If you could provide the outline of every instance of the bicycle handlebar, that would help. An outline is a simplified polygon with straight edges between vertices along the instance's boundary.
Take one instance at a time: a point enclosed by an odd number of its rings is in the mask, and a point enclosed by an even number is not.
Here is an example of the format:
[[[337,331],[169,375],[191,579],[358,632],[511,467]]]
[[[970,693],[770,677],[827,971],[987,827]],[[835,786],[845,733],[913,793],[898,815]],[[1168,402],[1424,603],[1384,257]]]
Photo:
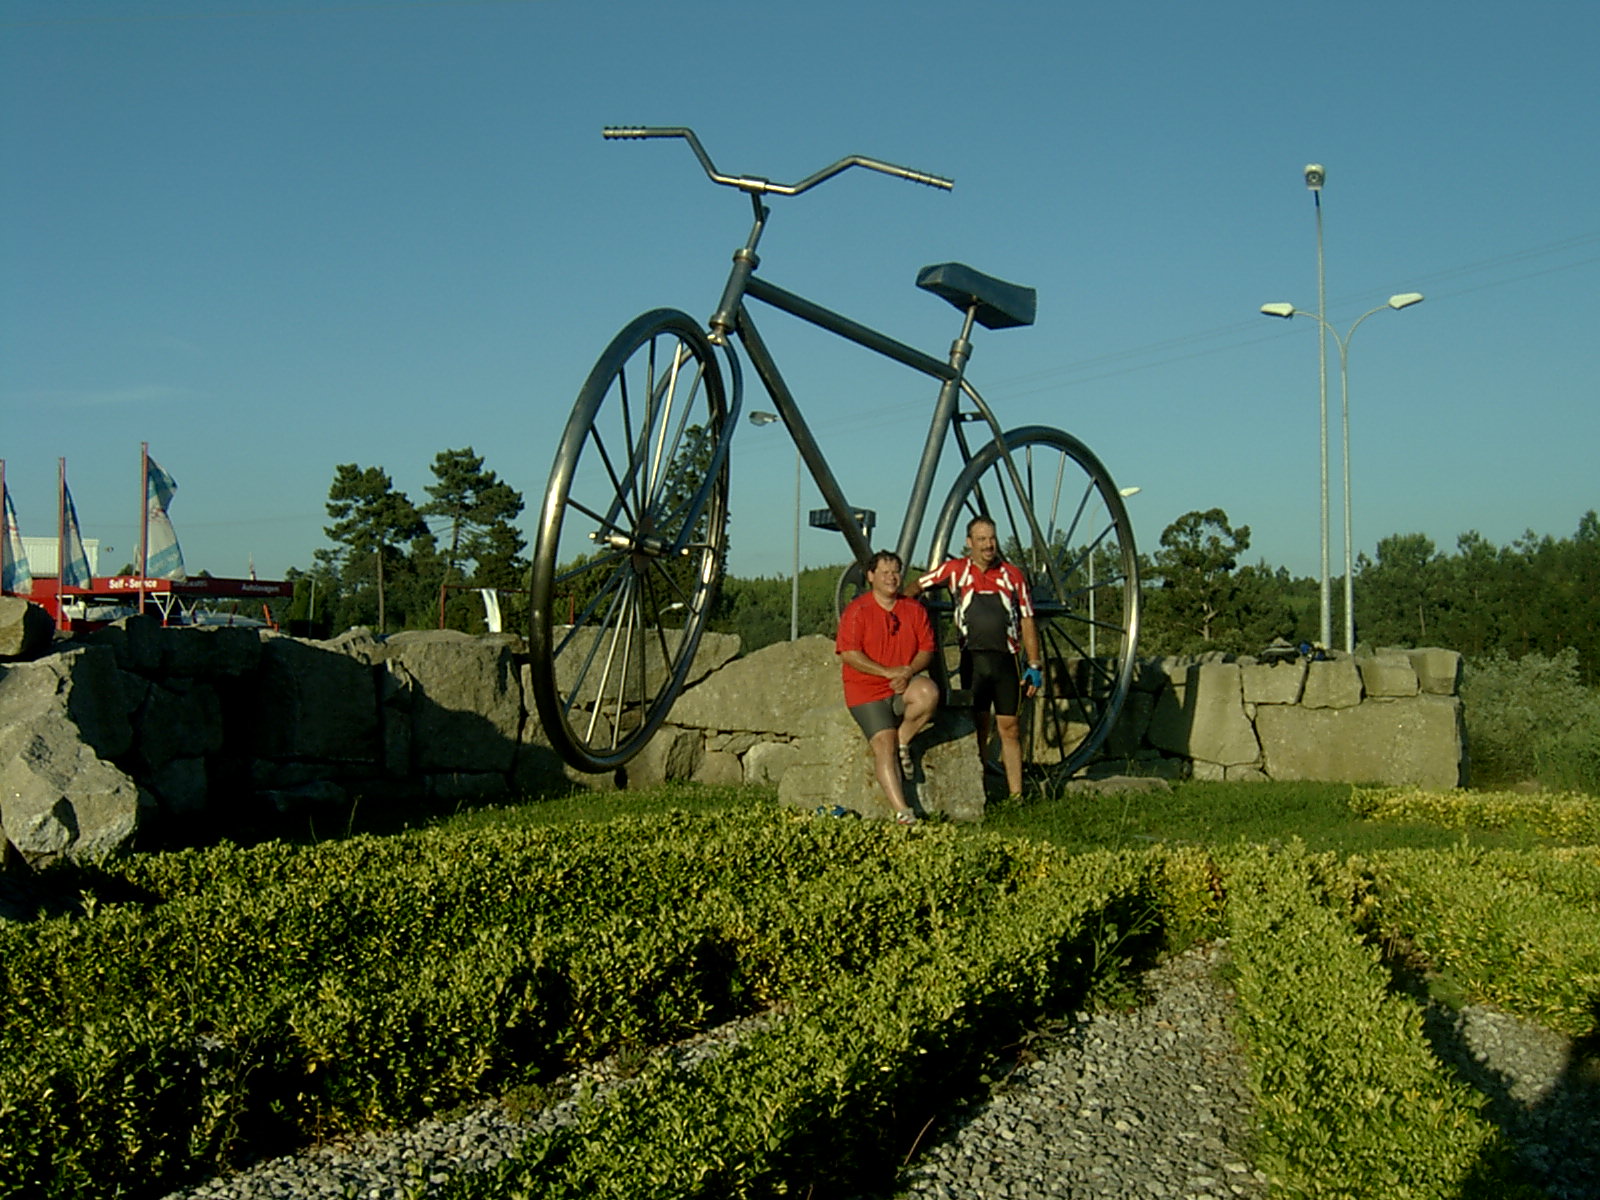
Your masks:
[[[951,190],[953,180],[859,155],[848,156],[793,184],[775,183],[762,177],[725,175],[718,171],[692,129],[685,127],[605,127],[602,135],[607,139],[681,138],[687,142],[711,181],[755,195],[772,194],[790,196],[797,195],[855,165],[943,190]]]

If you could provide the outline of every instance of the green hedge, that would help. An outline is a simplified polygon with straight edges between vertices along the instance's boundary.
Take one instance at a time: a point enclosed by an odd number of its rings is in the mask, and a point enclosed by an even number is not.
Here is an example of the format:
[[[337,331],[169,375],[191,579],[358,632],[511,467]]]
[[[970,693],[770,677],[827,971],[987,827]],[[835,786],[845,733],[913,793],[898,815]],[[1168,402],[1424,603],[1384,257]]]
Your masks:
[[[1372,865],[1371,896],[1365,918],[1378,936],[1405,944],[1435,970],[1448,973],[1474,998],[1548,1025],[1575,1038],[1593,1033],[1600,996],[1600,851],[1593,848],[1551,852],[1486,851],[1465,845],[1448,851],[1389,852]]]
[[[0,927],[0,995],[8,999],[0,1040],[0,1197],[84,1195],[115,1179],[132,1192],[173,1186],[186,1177],[340,1129],[396,1123],[522,1082],[537,1082],[591,1057],[676,1038],[731,1017],[827,989],[908,943],[933,944],[1036,876],[1049,856],[1025,844],[957,837],[955,831],[731,815],[624,821],[594,829],[422,833],[296,849],[276,845],[146,857],[84,875],[93,915]]]
[[[1271,1175],[1274,1196],[1440,1200],[1447,1197],[1539,1195],[1515,1184],[1504,1138],[1481,1114],[1483,1099],[1450,1078],[1424,1039],[1419,1008],[1393,991],[1377,953],[1352,927],[1345,908],[1356,879],[1348,866],[1330,857],[1308,857],[1295,848],[1276,855],[1264,849],[1242,850],[1227,863],[1230,946],[1237,976],[1240,1032],[1248,1048],[1257,1106],[1258,1138],[1256,1165]]]
[[[525,1197],[722,1198],[853,1193],[891,1186],[893,1169],[937,1107],[972,1089],[981,1061],[1044,1009],[1080,998],[1093,983],[1097,945],[1107,923],[1138,924],[1152,911],[1153,856],[1097,854],[1077,859],[1041,859],[1033,875],[961,920],[948,921],[914,941],[891,947],[859,975],[841,975],[813,994],[796,997],[779,1020],[724,1056],[687,1069],[662,1063],[584,1108],[576,1124],[529,1143],[518,1158],[495,1172],[458,1179],[446,1194],[458,1200]]]

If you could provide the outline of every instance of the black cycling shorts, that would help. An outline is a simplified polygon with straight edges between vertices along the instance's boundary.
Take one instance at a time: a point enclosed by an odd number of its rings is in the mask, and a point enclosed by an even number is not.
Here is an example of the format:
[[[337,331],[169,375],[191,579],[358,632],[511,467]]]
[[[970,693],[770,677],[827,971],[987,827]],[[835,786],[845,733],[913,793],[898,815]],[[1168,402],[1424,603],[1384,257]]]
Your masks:
[[[897,729],[905,710],[904,694],[896,694],[891,697],[854,706],[848,709],[870,742],[876,733],[888,729]]]
[[[997,715],[1014,716],[1020,711],[1021,687],[1016,658],[1008,651],[977,651],[962,651],[960,663],[960,671],[965,687],[971,691],[974,712],[985,712],[992,708]]]

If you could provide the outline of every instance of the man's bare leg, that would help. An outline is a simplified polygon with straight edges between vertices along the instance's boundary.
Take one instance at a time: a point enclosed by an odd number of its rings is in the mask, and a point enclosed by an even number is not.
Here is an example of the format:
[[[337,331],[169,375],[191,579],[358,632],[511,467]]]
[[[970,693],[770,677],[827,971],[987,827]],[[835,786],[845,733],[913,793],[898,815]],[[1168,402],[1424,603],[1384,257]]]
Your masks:
[[[878,731],[872,738],[870,744],[873,752],[876,777],[895,814],[912,812],[904,797],[897,747],[897,731],[891,728]]]
[[[1009,794],[1013,796],[1021,795],[1023,788],[1023,774],[1022,751],[1020,743],[1020,725],[1018,716],[995,715],[995,720],[1000,740],[1001,756],[1007,780]]]

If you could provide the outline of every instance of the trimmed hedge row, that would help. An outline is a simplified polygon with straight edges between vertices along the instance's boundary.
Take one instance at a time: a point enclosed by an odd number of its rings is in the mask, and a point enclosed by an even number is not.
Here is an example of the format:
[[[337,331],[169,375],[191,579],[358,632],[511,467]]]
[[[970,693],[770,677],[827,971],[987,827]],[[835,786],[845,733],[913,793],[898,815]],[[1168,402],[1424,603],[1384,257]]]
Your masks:
[[[1402,1200],[1466,1196],[1533,1197],[1542,1193],[1516,1184],[1507,1146],[1498,1130],[1481,1115],[1483,1099],[1450,1078],[1424,1039],[1418,1008],[1390,990],[1390,976],[1344,915],[1356,879],[1349,866],[1328,856],[1308,857],[1297,847],[1277,855],[1263,848],[1240,850],[1227,863],[1230,947],[1237,975],[1241,1033],[1248,1047],[1258,1107],[1257,1166],[1270,1174],[1275,1196]]]
[[[458,1179],[445,1193],[455,1200],[582,1197],[723,1198],[856,1193],[892,1185],[894,1168],[928,1117],[972,1087],[981,1061],[1034,1016],[1083,994],[1095,971],[1095,948],[1108,924],[1137,924],[1153,910],[1152,880],[1162,873],[1158,855],[1099,854],[1041,861],[1036,877],[963,920],[950,922],[924,939],[891,947],[859,975],[840,975],[814,994],[796,997],[780,1019],[724,1056],[687,1069],[662,1063],[585,1108],[576,1124],[529,1143],[515,1160],[490,1173]],[[1198,909],[1205,901],[1184,895],[1179,904]]]
[[[1377,820],[1423,821],[1454,829],[1521,830],[1570,841],[1600,843],[1600,801],[1578,793],[1440,792],[1411,788],[1353,788],[1350,803],[1351,810],[1360,817]]]
[[[105,1190],[113,1179],[129,1193],[171,1187],[196,1174],[339,1129],[400,1122],[630,1046],[665,1041],[863,973],[906,942],[932,944],[1048,869],[1049,854],[1026,844],[957,837],[952,831],[728,815],[623,821],[600,829],[505,830],[467,835],[423,833],[298,849],[270,846],[137,858],[84,881],[98,889],[91,916],[0,927],[0,996],[11,997],[0,1033],[0,1197],[77,1195]]]
[[[146,856],[78,874],[86,914],[0,929],[0,1197],[159,1194],[218,1167],[341,1129],[392,1124],[558,1073],[583,1060],[672,1040],[740,1015],[770,1009],[774,1019],[727,1056],[686,1070],[660,1061],[493,1175],[457,1181],[456,1196],[752,1196],[835,1192],[880,1183],[942,1104],[975,1086],[984,1058],[1039,1013],[1077,1002],[1134,950],[1229,932],[1239,976],[1240,1021],[1261,1103],[1259,1161],[1289,1196],[1511,1196],[1502,1144],[1470,1094],[1448,1080],[1426,1046],[1415,1005],[1391,991],[1377,954],[1357,934],[1407,939],[1483,997],[1582,1034],[1584,1006],[1600,993],[1600,852],[1405,852],[1362,861],[1241,847],[1217,858],[1195,847],[1071,856],[1046,846],[941,828],[731,813],[630,819],[599,827],[418,833],[300,848],[277,845]]]
[[[1395,851],[1374,861],[1364,920],[1380,937],[1408,944],[1434,969],[1452,975],[1474,998],[1544,1023],[1574,1038],[1594,1032],[1600,1008],[1600,848],[1574,849],[1557,852],[1489,851],[1463,846],[1446,851]]]

